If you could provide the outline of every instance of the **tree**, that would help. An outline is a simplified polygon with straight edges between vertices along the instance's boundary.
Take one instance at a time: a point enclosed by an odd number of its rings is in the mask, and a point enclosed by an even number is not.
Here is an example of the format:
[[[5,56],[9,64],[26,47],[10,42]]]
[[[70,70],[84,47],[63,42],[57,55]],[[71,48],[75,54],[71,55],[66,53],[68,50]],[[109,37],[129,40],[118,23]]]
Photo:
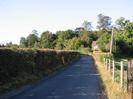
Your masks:
[[[36,34],[34,35],[38,36],[37,30],[34,29],[34,31],[33,29],[31,34]]]
[[[20,45],[18,45],[22,48],[24,48],[28,47],[28,43],[26,38],[22,37],[20,39]]]
[[[110,46],[109,48],[110,43],[109,45],[110,41],[110,37],[112,36],[108,33],[105,33],[101,35],[101,36],[97,41],[98,47],[99,47],[101,51],[105,52],[109,51]]]
[[[93,41],[96,41],[98,38],[98,32],[94,31],[90,33],[89,32],[89,37],[92,38]]]
[[[124,28],[123,31],[120,31],[115,34],[116,45],[116,49],[114,53],[119,56],[123,55],[121,56],[125,56],[129,57],[127,56],[133,57],[133,22],[130,22],[128,23],[127,24]]]
[[[35,41],[34,48],[41,48],[40,42],[38,42],[40,41],[36,42]]]
[[[117,29],[117,30],[121,31],[119,30],[124,30],[125,27],[127,23],[131,22],[130,21],[125,19],[124,17],[122,17],[118,18],[115,22],[115,26]]]
[[[57,40],[55,48],[57,49],[61,49],[59,50],[64,49],[65,49],[67,45],[66,46],[67,41],[71,39],[76,36],[75,32],[71,30],[66,30],[68,31],[59,31],[55,34],[57,34]]]
[[[11,42],[7,43],[6,43],[5,47],[10,48],[11,48],[15,49],[19,47],[17,44],[14,44]]]
[[[111,18],[109,16],[105,16],[101,14],[99,14],[98,17],[98,22],[96,23],[98,23],[97,27],[99,30],[106,31],[110,31],[111,29]]]
[[[54,48],[55,45],[56,35],[51,33],[52,32],[46,31],[42,33],[40,38],[40,42],[41,48]]]
[[[81,42],[82,40],[82,44],[84,47],[88,47],[91,48],[92,41],[96,38],[94,37],[93,39],[93,36],[91,32],[84,31],[80,36]]]
[[[67,44],[66,49],[71,50],[78,50],[80,48],[81,44],[81,40],[79,38],[75,37],[67,41]]]
[[[85,30],[88,31],[92,31],[92,27],[91,22],[85,21],[84,21],[82,25],[83,25]]]
[[[87,41],[89,37],[89,33],[85,31],[80,35],[81,42],[82,40],[82,44],[85,48],[86,47],[88,46]]]
[[[4,44],[0,44],[0,47],[5,47],[5,45]]]
[[[29,36],[27,38],[28,47],[31,48],[33,48],[36,42],[38,42],[38,36],[35,34],[29,34]]]

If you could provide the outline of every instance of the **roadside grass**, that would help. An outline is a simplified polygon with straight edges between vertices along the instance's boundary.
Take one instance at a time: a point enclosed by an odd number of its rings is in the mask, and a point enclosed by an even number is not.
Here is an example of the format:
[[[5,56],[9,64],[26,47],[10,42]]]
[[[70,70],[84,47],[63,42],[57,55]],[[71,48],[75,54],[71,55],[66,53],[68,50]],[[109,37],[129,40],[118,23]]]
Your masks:
[[[90,48],[81,48],[77,51],[81,54],[93,55],[92,54],[92,52]]]
[[[130,94],[126,91],[124,91],[121,87],[120,89],[120,85],[118,83],[120,78],[119,77],[119,71],[117,71],[116,76],[116,80],[115,78],[116,82],[114,82],[112,81],[112,77],[110,73],[106,70],[106,68],[100,61],[100,54],[106,54],[104,53],[93,53],[93,55],[92,55],[95,61],[96,66],[99,73],[102,81],[103,83],[103,90],[104,88],[106,95],[107,93],[108,99],[131,99]]]

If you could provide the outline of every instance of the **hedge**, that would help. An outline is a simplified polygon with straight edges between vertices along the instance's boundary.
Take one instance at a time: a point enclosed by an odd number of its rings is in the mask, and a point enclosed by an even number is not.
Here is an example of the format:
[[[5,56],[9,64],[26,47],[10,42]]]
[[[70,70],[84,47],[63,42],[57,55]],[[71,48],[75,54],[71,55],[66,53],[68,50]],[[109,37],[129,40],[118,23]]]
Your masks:
[[[35,49],[14,49],[16,50],[8,49],[0,49],[0,85],[6,83],[15,80],[13,79],[24,74],[33,75],[44,75],[46,74],[48,70],[53,71],[59,66],[64,66],[64,65],[69,63],[73,60],[79,57],[79,53],[78,52],[70,51],[61,51],[41,49],[33,50]]]

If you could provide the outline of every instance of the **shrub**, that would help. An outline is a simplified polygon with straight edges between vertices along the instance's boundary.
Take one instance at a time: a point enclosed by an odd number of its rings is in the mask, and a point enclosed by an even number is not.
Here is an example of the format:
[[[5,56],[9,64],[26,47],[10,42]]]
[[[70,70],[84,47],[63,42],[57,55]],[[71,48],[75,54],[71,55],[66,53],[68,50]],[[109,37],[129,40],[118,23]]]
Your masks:
[[[35,49],[37,50],[31,49],[18,49],[14,50],[10,49],[0,49],[0,84],[3,84],[8,82],[13,81],[13,79],[24,74],[35,75],[42,75],[47,74],[48,71],[53,71],[57,69],[59,67],[57,66],[62,66],[69,63],[76,58],[80,57],[78,52],[68,51],[59,51],[43,49]]]
[[[97,41],[97,43],[99,47],[102,52],[108,52],[109,51],[109,47],[110,35],[109,33],[105,33],[101,35],[101,36]]]

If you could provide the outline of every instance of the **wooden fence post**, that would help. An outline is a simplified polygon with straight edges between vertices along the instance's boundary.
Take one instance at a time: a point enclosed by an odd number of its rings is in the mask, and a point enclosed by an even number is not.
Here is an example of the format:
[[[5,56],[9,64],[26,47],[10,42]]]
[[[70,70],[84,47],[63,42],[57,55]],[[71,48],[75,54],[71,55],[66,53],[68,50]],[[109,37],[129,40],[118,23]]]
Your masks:
[[[105,57],[105,68],[107,64],[106,60],[107,60]]]
[[[106,59],[106,68],[108,71],[108,59]]]
[[[112,65],[112,79],[114,82],[115,78],[115,62],[113,58]]]
[[[109,72],[111,72],[111,60],[109,58]]]
[[[128,59],[128,82],[127,87],[128,85],[128,90],[131,94],[131,99],[133,99],[133,59]]]
[[[121,66],[120,75],[120,84],[123,89],[124,76],[124,72],[123,61],[121,61],[121,63],[120,68]]]

